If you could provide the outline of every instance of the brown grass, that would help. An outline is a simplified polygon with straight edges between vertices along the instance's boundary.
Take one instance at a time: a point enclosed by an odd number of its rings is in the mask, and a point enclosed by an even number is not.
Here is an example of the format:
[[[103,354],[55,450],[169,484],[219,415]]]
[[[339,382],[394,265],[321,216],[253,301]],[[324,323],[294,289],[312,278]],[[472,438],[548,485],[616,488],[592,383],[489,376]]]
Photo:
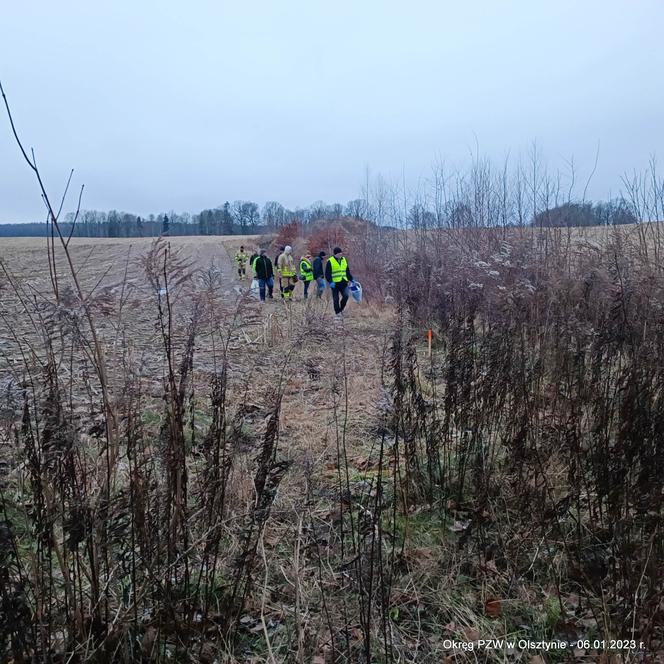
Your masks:
[[[231,255],[257,238],[170,238],[170,249],[147,240],[71,241],[72,256],[89,301],[81,304],[65,289],[57,302],[49,290],[46,257],[40,240],[11,240],[0,247],[3,275],[0,327],[2,505],[6,513],[0,541],[7,623],[0,630],[1,653],[15,661],[148,661],[439,662],[450,656],[504,660],[505,650],[454,654],[443,641],[512,636],[537,639],[641,637],[652,654],[660,647],[657,562],[661,562],[661,479],[631,472],[618,455],[612,472],[626,471],[620,502],[603,492],[601,457],[591,443],[598,431],[620,431],[624,454],[644,454],[630,446],[639,435],[650,454],[660,413],[658,366],[645,351],[659,352],[656,305],[663,291],[651,231],[592,232],[480,231],[401,236],[366,230],[349,244],[350,265],[367,288],[367,303],[350,306],[343,326],[333,320],[329,300],[258,305],[237,281]],[[112,404],[119,420],[120,452],[109,500],[98,498],[107,468],[103,413],[80,315],[82,305],[93,309],[107,363]],[[630,570],[623,536],[608,536],[613,518],[630,537]],[[435,328],[434,357],[426,355],[425,330]],[[622,405],[601,397],[620,387]],[[634,507],[643,495],[651,500],[644,514]],[[154,292],[168,280],[168,298]],[[639,372],[638,382],[628,382],[630,368]],[[602,577],[609,556],[614,569]]]

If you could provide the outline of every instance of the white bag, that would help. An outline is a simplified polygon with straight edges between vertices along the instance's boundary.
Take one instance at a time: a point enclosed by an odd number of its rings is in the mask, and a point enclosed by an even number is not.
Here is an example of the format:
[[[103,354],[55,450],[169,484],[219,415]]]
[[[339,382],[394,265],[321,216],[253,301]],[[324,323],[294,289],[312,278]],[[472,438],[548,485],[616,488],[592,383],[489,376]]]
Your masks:
[[[358,303],[362,302],[362,287],[359,281],[354,281],[350,288],[353,299]]]

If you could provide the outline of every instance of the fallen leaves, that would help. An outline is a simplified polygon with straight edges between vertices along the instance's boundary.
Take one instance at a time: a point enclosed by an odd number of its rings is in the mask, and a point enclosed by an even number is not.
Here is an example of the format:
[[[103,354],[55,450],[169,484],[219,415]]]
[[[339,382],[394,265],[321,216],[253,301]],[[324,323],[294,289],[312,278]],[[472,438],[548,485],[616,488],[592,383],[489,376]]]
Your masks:
[[[367,457],[363,456],[357,456],[351,459],[351,463],[357,470],[361,471],[365,471],[375,467],[375,463]]]
[[[485,614],[492,618],[496,618],[500,616],[501,612],[501,600],[492,598],[486,600],[485,605]]]

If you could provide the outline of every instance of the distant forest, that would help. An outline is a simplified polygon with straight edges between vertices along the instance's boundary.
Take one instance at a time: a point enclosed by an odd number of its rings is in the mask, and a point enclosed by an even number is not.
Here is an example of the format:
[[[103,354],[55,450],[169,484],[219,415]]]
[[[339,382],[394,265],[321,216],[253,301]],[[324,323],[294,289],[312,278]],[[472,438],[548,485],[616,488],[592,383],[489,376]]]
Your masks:
[[[372,222],[382,227],[419,230],[442,228],[475,228],[520,226],[553,227],[610,226],[664,220],[664,179],[659,175],[654,157],[647,170],[622,178],[623,194],[609,201],[588,202],[585,188],[581,195],[573,189],[576,180],[573,169],[566,184],[560,173],[549,175],[534,146],[528,162],[498,168],[488,160],[477,159],[464,171],[448,171],[443,163],[435,166],[430,177],[423,179],[416,190],[407,189],[404,182],[386,180],[379,174],[371,179],[368,173],[359,197],[344,204],[318,201],[304,208],[289,209],[277,201],[268,201],[261,209],[256,202],[238,200],[192,214],[172,211],[144,216],[118,211],[81,210],[77,215],[69,213],[60,222],[61,231],[67,236],[117,238],[154,237],[161,235],[215,235],[254,234],[273,231],[293,222],[307,224],[315,221],[347,218]],[[0,236],[45,236],[51,226],[43,223],[0,224]]]
[[[305,223],[321,220],[333,220],[342,217],[373,220],[370,207],[364,199],[356,199],[345,205],[318,203],[291,211],[277,202],[268,202],[261,211],[256,203],[245,201],[228,202],[217,208],[203,210],[197,214],[169,212],[145,217],[114,210],[107,212],[92,210],[81,211],[74,224],[74,213],[68,213],[60,226],[65,236],[112,238],[156,237],[160,235],[244,235],[272,231],[292,222]],[[603,203],[567,203],[538,213],[528,225],[542,227],[570,227],[629,224],[638,222],[637,217],[622,200]],[[444,220],[418,203],[410,207],[401,226],[417,229],[444,227],[474,227],[472,209],[462,202],[446,210]],[[43,236],[47,233],[47,223],[28,223],[0,224],[0,237]]]
[[[66,236],[116,238],[151,237],[162,235],[212,235],[255,234],[275,229],[293,222],[306,223],[315,220],[338,219],[344,215],[358,219],[367,217],[365,201],[358,199],[349,202],[345,205],[317,202],[306,208],[288,209],[276,201],[267,202],[261,211],[257,203],[249,201],[227,202],[216,208],[203,210],[197,214],[169,212],[149,215],[145,217],[130,213],[115,211],[81,210],[76,218],[74,213],[68,213],[60,224],[61,230]],[[47,232],[47,224],[43,222],[0,224],[0,237],[25,236],[44,236]]]

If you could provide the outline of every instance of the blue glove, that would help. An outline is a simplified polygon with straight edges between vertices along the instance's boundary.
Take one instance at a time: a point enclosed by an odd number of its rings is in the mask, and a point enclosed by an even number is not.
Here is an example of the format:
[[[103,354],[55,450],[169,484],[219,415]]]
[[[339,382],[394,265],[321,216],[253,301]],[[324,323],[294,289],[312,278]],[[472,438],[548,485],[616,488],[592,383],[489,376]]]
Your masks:
[[[334,290],[335,286],[335,283],[334,282],[330,282],[330,289],[333,290]]]

